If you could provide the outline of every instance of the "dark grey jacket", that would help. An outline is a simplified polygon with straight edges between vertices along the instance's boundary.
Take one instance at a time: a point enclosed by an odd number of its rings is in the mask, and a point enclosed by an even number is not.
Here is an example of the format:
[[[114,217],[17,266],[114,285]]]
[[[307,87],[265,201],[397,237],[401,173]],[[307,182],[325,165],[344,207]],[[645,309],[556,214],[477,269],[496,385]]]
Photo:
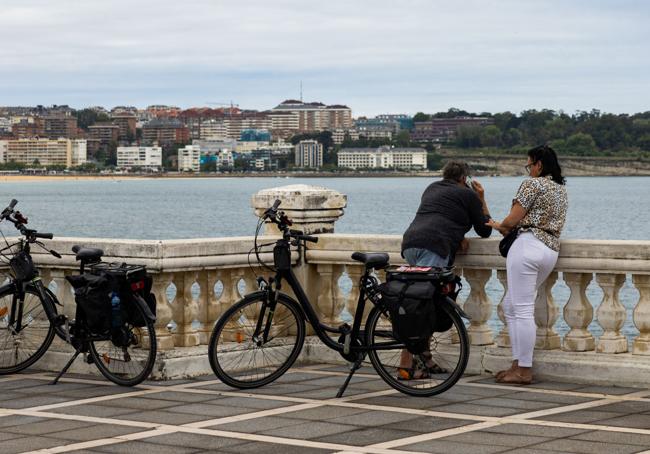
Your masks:
[[[402,251],[409,248],[421,248],[429,250],[443,257],[449,256],[451,265],[455,257],[455,253],[466,233],[473,227],[477,234],[482,237],[489,237],[492,231],[491,227],[484,225],[490,219],[483,214],[482,204],[477,194],[472,190],[466,187],[462,187],[452,180],[442,180],[433,183],[427,187],[422,196],[420,205],[414,219],[404,234],[402,244]]]

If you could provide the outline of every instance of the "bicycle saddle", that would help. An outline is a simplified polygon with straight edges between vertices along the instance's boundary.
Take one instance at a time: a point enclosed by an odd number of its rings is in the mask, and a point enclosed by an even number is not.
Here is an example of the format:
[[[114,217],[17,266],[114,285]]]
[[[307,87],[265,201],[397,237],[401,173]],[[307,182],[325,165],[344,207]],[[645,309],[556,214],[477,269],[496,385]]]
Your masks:
[[[354,252],[351,257],[353,260],[361,262],[365,264],[369,268],[383,268],[387,266],[389,262],[389,255],[386,253],[372,253]]]
[[[98,260],[102,257],[104,252],[102,249],[94,248],[86,248],[78,245],[72,246],[72,250],[76,255],[76,261],[83,260]]]

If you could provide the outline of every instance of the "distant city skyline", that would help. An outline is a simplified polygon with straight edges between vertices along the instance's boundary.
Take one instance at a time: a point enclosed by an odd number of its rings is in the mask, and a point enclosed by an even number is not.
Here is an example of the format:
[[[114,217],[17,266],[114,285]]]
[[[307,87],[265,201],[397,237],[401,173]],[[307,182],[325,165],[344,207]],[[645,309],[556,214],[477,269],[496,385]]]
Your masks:
[[[238,104],[241,108],[267,110],[286,99],[299,99],[301,80],[304,100],[349,105],[355,117],[382,114],[446,111],[450,106],[473,112],[495,112],[545,108],[570,112],[595,109],[615,113],[632,113],[650,110],[650,27],[650,4],[642,1],[622,0],[517,2],[512,0],[454,2],[414,0],[395,2],[385,0],[345,2],[340,0],[316,3],[293,0],[211,1],[63,1],[25,0],[19,3],[0,0],[0,62],[0,105],[68,104],[73,107],[167,104],[182,107],[208,106],[209,102]]]

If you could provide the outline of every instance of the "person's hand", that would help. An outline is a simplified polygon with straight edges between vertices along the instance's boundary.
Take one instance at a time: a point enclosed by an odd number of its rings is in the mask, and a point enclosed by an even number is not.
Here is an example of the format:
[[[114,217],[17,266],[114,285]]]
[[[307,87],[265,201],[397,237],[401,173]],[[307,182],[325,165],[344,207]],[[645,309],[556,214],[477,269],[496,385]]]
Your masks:
[[[505,236],[508,233],[509,229],[502,227],[501,224],[493,219],[490,219],[489,221],[484,224],[488,226],[489,226],[496,230],[498,230],[501,234]]]
[[[462,254],[466,254],[468,252],[469,248],[469,241],[467,238],[463,238],[459,245],[458,252]]]
[[[471,185],[472,183],[472,187],[479,197],[482,199],[484,198],[484,189],[480,182],[474,179],[473,179]]]

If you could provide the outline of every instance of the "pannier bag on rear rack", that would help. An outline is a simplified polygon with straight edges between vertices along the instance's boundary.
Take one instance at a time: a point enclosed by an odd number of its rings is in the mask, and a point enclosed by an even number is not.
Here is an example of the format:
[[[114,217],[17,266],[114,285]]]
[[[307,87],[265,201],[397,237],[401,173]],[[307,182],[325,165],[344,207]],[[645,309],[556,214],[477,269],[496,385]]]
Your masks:
[[[444,332],[450,329],[452,325],[452,321],[445,311],[439,308],[439,299],[448,296],[455,300],[461,286],[459,277],[455,275],[451,269],[443,269],[428,267],[411,267],[403,266],[392,270],[388,270],[386,276],[386,282],[380,286],[382,304],[388,309],[395,339],[404,343],[408,351],[414,354],[420,354],[428,348],[429,339],[434,332]]]
[[[109,263],[101,262],[90,266],[89,272],[79,276],[71,276],[67,278],[75,290],[75,298],[78,308],[82,313],[92,331],[98,334],[105,333],[111,329],[113,336],[113,341],[118,346],[121,342],[120,336],[122,324],[126,324],[136,327],[144,327],[146,323],[135,306],[134,298],[142,298],[153,317],[156,313],[156,298],[151,292],[152,284],[152,278],[147,274],[145,265],[131,265],[124,263]]]

